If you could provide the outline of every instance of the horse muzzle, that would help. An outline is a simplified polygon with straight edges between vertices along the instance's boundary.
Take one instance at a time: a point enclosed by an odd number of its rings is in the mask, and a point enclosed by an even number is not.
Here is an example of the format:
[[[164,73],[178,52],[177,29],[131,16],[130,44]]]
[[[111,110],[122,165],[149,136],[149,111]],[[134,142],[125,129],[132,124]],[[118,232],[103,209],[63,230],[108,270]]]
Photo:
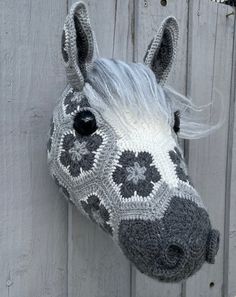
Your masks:
[[[177,282],[185,279],[200,269],[205,260],[209,263],[214,263],[214,259],[219,247],[219,232],[211,228],[209,217],[205,209],[198,206],[194,201],[173,196],[163,218],[152,221],[143,219],[125,220],[121,221],[119,227],[119,243],[124,253],[128,258],[143,273],[151,277],[167,282]]]

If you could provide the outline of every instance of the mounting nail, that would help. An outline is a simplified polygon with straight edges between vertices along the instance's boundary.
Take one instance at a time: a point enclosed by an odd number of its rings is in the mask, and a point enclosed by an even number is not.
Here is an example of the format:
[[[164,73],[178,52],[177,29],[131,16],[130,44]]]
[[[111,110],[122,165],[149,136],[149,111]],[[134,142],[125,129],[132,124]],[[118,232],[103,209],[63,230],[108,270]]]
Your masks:
[[[161,0],[160,2],[162,6],[166,6],[167,4],[167,0]]]
[[[12,284],[13,286],[13,284],[12,280],[8,279],[6,283],[7,287],[10,287]]]

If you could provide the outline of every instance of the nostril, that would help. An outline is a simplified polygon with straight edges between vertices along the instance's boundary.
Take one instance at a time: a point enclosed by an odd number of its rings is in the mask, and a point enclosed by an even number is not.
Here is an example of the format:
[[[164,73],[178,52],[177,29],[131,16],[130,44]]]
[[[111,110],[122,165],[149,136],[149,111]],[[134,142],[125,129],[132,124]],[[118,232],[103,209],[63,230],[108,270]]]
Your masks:
[[[187,254],[187,252],[183,244],[177,243],[171,243],[167,245],[167,246],[163,251],[163,257],[162,257],[164,264],[170,268],[173,268],[177,266],[186,258]]]
[[[181,257],[184,253],[183,249],[180,247],[176,245],[173,244],[169,246],[167,250],[167,254],[168,258],[173,259]]]
[[[211,264],[214,264],[215,260],[215,257],[218,251],[219,247],[220,238],[220,234],[218,230],[212,229],[209,233],[207,242],[206,255],[206,261]]]

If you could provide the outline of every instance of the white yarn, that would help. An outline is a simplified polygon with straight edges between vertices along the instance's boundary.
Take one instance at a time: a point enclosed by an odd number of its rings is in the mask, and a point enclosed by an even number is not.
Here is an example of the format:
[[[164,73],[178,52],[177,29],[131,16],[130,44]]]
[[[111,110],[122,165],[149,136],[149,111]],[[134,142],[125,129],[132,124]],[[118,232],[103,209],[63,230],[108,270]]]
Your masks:
[[[201,122],[201,115],[208,107],[212,107],[212,103],[199,107],[193,104],[191,100],[167,86],[163,87],[157,83],[154,73],[145,65],[138,63],[126,63],[122,61],[102,58],[94,61],[92,69],[88,74],[87,81],[97,93],[94,93],[89,86],[85,87],[85,92],[92,107],[93,107],[102,114],[108,112],[128,130],[135,129],[135,123],[142,121],[144,125],[165,123],[173,127],[174,123],[174,112],[178,110],[180,113],[180,128],[179,137],[187,139],[195,139],[207,136],[221,126],[224,121],[224,112],[222,99],[221,98],[220,116],[218,122],[214,125]]]

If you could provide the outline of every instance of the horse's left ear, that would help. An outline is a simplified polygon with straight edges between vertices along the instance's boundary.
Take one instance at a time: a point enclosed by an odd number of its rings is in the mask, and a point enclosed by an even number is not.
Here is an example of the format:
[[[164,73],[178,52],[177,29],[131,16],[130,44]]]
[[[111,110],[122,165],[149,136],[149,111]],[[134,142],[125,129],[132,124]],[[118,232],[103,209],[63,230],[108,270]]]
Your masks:
[[[177,44],[179,32],[179,29],[177,21],[174,17],[167,17],[162,23],[157,33],[151,42],[144,58],[144,63],[152,69],[156,76],[157,80],[159,84],[163,85],[167,79],[176,55]]]
[[[92,66],[94,55],[95,39],[94,34],[91,27],[88,13],[86,5],[82,2],[77,2],[72,6],[68,15],[65,22],[62,37],[62,54],[65,65],[67,76],[68,81],[75,90],[81,91],[84,85],[86,79],[87,73]]]

